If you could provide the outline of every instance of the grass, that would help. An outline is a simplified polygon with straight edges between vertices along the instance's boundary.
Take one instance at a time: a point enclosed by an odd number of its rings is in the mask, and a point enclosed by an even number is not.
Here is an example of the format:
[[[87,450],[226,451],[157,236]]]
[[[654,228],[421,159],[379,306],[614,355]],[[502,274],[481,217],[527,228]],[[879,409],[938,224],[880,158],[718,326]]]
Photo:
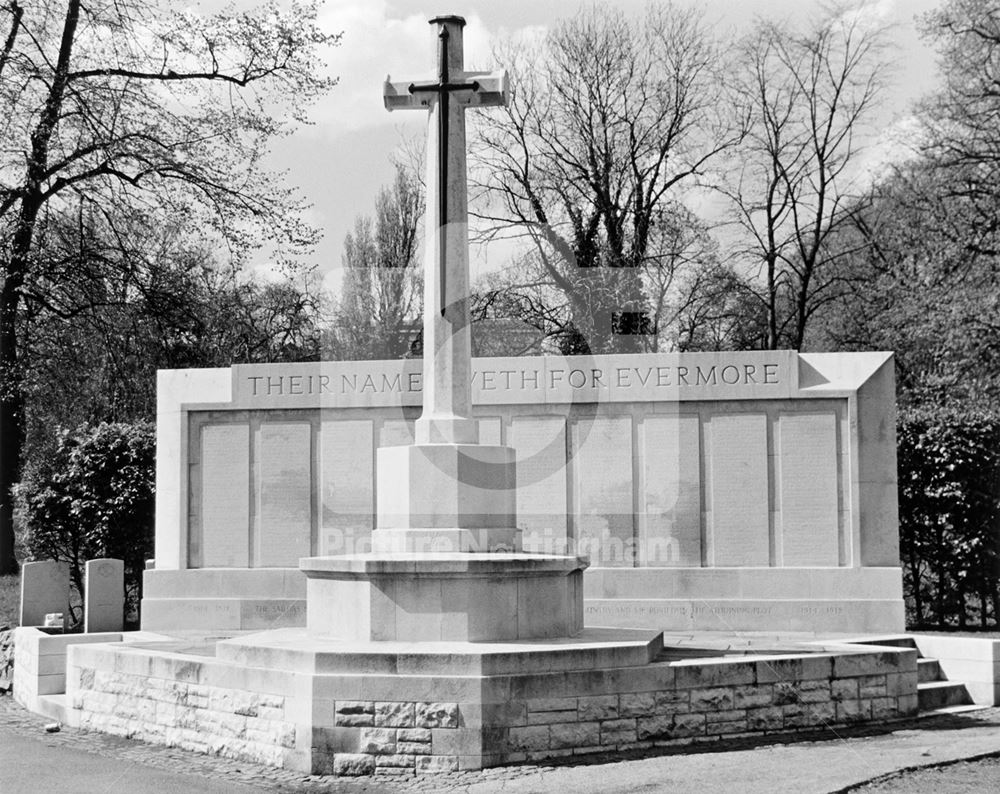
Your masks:
[[[19,625],[20,583],[20,574],[11,574],[0,576],[0,629],[4,626],[15,627]]]

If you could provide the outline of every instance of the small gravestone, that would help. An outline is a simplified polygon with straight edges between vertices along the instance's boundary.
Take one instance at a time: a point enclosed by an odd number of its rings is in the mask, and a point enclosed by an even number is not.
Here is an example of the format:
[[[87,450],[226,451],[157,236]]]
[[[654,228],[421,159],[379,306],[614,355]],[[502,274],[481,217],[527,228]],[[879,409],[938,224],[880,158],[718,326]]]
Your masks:
[[[114,559],[96,559],[86,562],[85,598],[84,602],[85,632],[108,632],[121,631],[123,627],[124,601],[124,564],[122,560]]]
[[[70,574],[69,563],[50,560],[26,563],[22,566],[21,583],[21,603],[20,626],[43,626],[46,614],[59,612],[64,613],[68,612],[70,585]]]

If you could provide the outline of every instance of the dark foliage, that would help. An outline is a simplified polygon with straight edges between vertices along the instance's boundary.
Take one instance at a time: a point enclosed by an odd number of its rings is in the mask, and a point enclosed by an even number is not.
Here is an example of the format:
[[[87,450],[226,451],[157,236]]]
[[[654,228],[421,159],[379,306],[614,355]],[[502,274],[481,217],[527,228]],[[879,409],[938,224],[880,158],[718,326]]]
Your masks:
[[[146,559],[152,556],[154,531],[155,431],[151,424],[102,424],[95,426],[82,426],[72,431],[59,430],[52,456],[29,467],[16,490],[16,498],[25,534],[25,545],[34,559],[53,559],[69,561],[72,582],[79,594],[83,592],[85,562],[98,558],[115,558],[124,560],[127,603],[134,607],[141,596],[141,581]]]
[[[904,570],[904,586],[910,626],[964,627],[972,623],[997,626],[1000,609],[998,540],[1000,536],[1000,414],[937,408],[923,408],[902,412],[897,428],[901,557]]]

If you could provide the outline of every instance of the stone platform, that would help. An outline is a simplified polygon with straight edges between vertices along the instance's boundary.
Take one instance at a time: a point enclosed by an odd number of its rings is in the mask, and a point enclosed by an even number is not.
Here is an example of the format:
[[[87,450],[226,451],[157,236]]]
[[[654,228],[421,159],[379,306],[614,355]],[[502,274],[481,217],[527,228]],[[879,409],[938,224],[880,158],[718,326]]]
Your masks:
[[[665,746],[682,741],[890,720],[916,714],[917,652],[910,648],[766,638],[748,642],[737,637],[674,635],[616,629],[588,629],[576,639],[497,643],[404,643],[351,643],[308,636],[304,630],[291,629],[244,635],[215,643],[182,638],[124,644],[77,645],[68,649],[67,692],[61,699],[67,723],[148,741],[321,774],[406,774],[476,768],[571,755]]]

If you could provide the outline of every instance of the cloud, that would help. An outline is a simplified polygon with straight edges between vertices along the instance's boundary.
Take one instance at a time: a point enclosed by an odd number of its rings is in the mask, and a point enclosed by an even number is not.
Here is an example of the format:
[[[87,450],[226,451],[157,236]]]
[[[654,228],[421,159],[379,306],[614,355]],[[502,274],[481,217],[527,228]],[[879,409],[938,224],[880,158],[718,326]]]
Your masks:
[[[421,114],[402,111],[391,114],[385,110],[382,100],[382,83],[388,74],[397,79],[432,77],[434,72],[434,32],[428,21],[436,14],[427,10],[403,14],[384,0],[334,0],[325,5],[319,22],[326,31],[344,31],[342,44],[333,50],[328,59],[331,73],[339,77],[340,83],[310,114],[319,128],[334,128],[339,132],[361,129],[375,125],[397,126],[423,123]],[[468,68],[489,63],[492,34],[477,13],[466,16],[464,35],[465,62]]]
[[[924,127],[919,117],[913,114],[909,114],[898,119],[886,127],[872,144],[862,151],[857,163],[858,182],[862,186],[867,186],[876,182],[891,172],[892,168],[903,164],[917,156],[924,131]]]

